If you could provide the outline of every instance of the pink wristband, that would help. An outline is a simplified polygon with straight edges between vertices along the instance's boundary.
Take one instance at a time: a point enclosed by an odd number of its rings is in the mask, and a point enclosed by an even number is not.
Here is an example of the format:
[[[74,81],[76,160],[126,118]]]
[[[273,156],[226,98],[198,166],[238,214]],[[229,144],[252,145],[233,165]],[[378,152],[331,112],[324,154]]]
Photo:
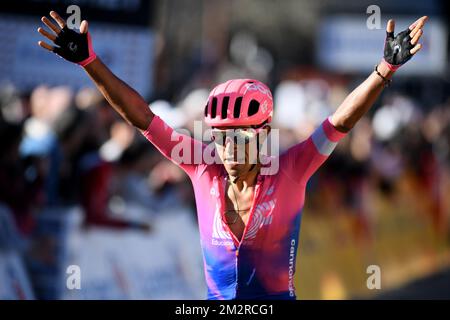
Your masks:
[[[83,67],[85,67],[86,66],[97,58],[97,56],[93,49],[92,44],[90,33],[88,31],[87,35],[88,47],[89,57],[84,60],[78,63],[80,65]]]
[[[399,68],[400,68],[401,65],[393,65],[389,63],[383,58],[382,60],[387,66],[391,71],[395,71]]]
[[[85,67],[86,66],[97,58],[97,56],[94,52],[93,55],[88,57],[88,58],[78,63],[80,65],[83,67]]]

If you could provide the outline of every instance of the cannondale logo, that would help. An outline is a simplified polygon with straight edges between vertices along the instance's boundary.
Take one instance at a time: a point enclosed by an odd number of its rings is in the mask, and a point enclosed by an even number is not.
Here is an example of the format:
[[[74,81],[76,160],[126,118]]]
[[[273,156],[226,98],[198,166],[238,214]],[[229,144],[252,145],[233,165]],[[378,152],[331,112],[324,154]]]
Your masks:
[[[77,45],[75,43],[71,42],[68,44],[68,46],[69,50],[73,52],[76,52],[77,48]]]
[[[295,263],[295,256],[296,252],[295,250],[296,240],[291,238],[291,242],[289,256],[289,265],[288,272],[289,278],[288,282],[289,292],[290,296],[293,297],[295,296],[294,277]]]

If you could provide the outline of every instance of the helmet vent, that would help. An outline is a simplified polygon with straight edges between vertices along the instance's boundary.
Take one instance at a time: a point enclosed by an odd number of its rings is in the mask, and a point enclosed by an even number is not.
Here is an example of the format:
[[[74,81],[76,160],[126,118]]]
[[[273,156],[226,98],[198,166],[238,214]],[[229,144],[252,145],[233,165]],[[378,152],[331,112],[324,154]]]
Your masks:
[[[212,100],[211,114],[211,118],[215,118],[216,116],[217,103],[217,99],[215,96]]]
[[[208,106],[208,102],[205,107],[204,112],[205,117],[207,117]]]
[[[259,109],[260,103],[257,101],[253,99],[250,103],[249,105],[248,112],[248,116],[251,116],[257,113]]]
[[[233,114],[234,118],[239,118],[240,114],[242,99],[243,99],[242,97],[238,97],[235,102],[235,104]]]
[[[222,106],[221,111],[221,118],[223,119],[227,118],[227,113],[229,101],[230,100],[229,96],[227,96],[223,98]]]

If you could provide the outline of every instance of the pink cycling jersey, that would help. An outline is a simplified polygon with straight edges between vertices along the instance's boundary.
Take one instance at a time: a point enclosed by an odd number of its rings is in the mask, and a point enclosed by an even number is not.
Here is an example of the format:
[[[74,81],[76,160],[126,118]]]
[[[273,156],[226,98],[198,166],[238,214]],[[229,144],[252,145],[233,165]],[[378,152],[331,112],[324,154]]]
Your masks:
[[[196,150],[203,150],[207,146],[199,141],[175,131],[156,115],[146,130],[141,132],[163,155],[178,165],[189,175],[194,189],[206,279],[208,290],[207,299],[295,299],[294,277],[300,225],[307,181],[332,152],[338,142],[345,134],[336,130],[327,118],[308,139],[290,148],[279,156],[279,168],[276,173],[269,175],[258,174],[253,202],[248,221],[240,242],[221,219],[225,206],[225,193],[227,174],[222,164],[195,163],[193,151],[191,161],[180,162],[173,159],[172,151],[181,141]]]

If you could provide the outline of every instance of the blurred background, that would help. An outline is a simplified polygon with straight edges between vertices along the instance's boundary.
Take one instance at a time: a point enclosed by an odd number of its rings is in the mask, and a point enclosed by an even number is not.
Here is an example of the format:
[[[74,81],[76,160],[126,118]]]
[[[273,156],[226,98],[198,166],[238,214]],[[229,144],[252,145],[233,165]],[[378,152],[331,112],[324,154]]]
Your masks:
[[[218,83],[233,78],[256,78],[268,84],[273,91],[275,102],[274,128],[280,129],[282,150],[306,138],[371,71],[382,56],[386,21],[395,18],[397,33],[424,14],[430,17],[424,31],[422,51],[396,73],[393,83],[309,182],[302,224],[295,282],[299,299],[450,298],[450,92],[448,55],[449,4],[443,0],[354,1],[258,0],[173,0],[87,1],[24,0],[3,2],[0,11],[0,178],[0,299],[204,299],[206,295],[193,191],[187,175],[165,159],[138,132],[120,119],[92,85],[82,69],[38,48],[40,17],[54,9],[67,19],[67,7],[74,4],[81,8],[81,18],[89,21],[95,51],[115,73],[143,95],[154,111],[173,127],[192,129],[193,120],[200,120],[209,90]],[[370,264],[381,269],[381,290],[369,290],[366,283]],[[74,272],[70,265],[80,266],[81,290],[70,289]],[[372,17],[368,7],[375,4],[380,8],[380,21]]]

